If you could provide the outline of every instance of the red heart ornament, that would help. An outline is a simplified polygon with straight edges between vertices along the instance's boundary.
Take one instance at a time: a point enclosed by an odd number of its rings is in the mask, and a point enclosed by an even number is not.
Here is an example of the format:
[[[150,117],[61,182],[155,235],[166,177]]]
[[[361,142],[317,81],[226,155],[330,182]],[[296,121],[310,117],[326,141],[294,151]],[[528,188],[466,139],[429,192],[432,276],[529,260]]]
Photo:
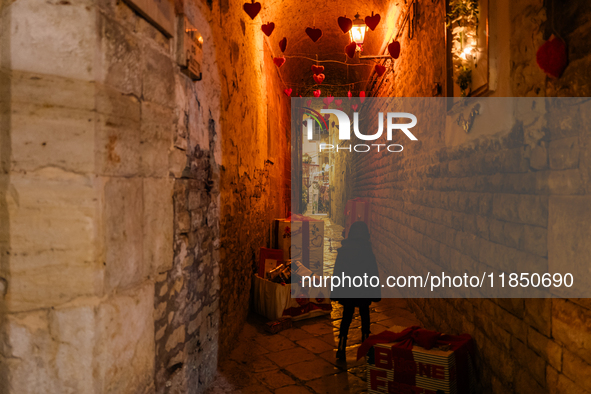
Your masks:
[[[311,69],[314,74],[319,74],[323,73],[324,69],[324,66],[311,65]]]
[[[365,91],[361,91],[359,95],[360,99],[360,101],[362,104],[365,100],[366,96]]]
[[[398,41],[394,41],[388,45],[388,50],[392,58],[397,59],[400,55],[401,50],[401,46],[399,42]]]
[[[343,33],[347,33],[352,27],[353,24],[351,19],[350,19],[345,16],[346,17],[339,17],[337,21],[339,26],[343,32]]]
[[[354,42],[351,43],[345,47],[345,52],[349,58],[353,58],[354,57],[357,46],[358,45]]]
[[[287,38],[285,37],[279,42],[279,46],[282,52],[285,52],[285,50],[287,46]]]
[[[323,100],[324,104],[328,106],[329,105],[333,102],[334,98],[333,96],[328,96],[330,97],[325,97]]]
[[[324,117],[326,121],[329,121],[330,117],[330,114],[325,114]]]
[[[321,84],[324,80],[325,79],[325,75],[323,74],[314,74],[313,77],[315,81],[317,84]]]
[[[323,35],[322,30],[314,27],[314,28],[307,27],[305,31],[307,35],[311,38],[313,42],[317,42],[322,36]]]
[[[373,15],[373,11],[372,13],[372,16],[367,16],[365,19],[365,23],[373,32],[381,20],[381,16],[379,14]]]
[[[351,100],[352,96],[352,95],[351,91],[348,91],[347,95],[350,100]]]
[[[251,3],[245,3],[243,6],[244,11],[254,20],[256,16],[257,16],[261,9],[261,4],[258,2],[254,2],[254,1]]]
[[[273,61],[277,67],[281,67],[285,62],[287,60],[283,57],[277,57],[273,58]]]
[[[313,92],[314,97],[318,98],[318,96],[319,98],[321,94],[321,90],[319,89]]]
[[[307,107],[311,107],[312,100],[307,100],[306,105],[307,103]]]
[[[275,27],[275,24],[272,22],[268,23],[261,26],[261,30],[263,31],[266,36],[270,36],[272,33]]]
[[[562,74],[567,65],[567,50],[565,42],[557,37],[552,36],[549,40],[544,43],[538,50],[536,54],[536,60],[539,67],[549,76],[553,78],[559,78]]]
[[[292,90],[290,87],[289,89],[285,89],[284,92],[288,97],[291,96]]]
[[[342,103],[342,100],[335,100],[335,105],[338,107],[340,107]]]
[[[358,106],[357,104],[353,104],[352,106],[351,104],[351,108],[355,111],[357,110]]]
[[[378,75],[379,76],[381,77],[385,72],[386,71],[386,67],[378,64],[378,65],[375,66],[375,70]]]

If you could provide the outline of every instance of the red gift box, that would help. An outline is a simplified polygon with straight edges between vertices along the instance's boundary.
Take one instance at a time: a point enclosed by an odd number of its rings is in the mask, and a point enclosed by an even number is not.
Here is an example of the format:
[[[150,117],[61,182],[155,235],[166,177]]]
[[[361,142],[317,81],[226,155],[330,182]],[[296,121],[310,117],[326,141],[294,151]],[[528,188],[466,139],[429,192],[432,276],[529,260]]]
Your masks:
[[[265,277],[266,273],[275,268],[283,261],[283,251],[278,249],[261,248],[260,250],[259,265],[258,274],[261,278]]]
[[[392,331],[386,331],[368,338],[358,349],[358,358],[363,357],[373,346],[374,354],[368,360],[367,376],[368,380],[368,392],[373,393],[413,393],[434,394],[442,392],[446,394],[469,394],[474,393],[476,387],[472,362],[474,358],[473,342],[471,336],[467,334],[457,335],[447,335],[413,326],[396,333]]]

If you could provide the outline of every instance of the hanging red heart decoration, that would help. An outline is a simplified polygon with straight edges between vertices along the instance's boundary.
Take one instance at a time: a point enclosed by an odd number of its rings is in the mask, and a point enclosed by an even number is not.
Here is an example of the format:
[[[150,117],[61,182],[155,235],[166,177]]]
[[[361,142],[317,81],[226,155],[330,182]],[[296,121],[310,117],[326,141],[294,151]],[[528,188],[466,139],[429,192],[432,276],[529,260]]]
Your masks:
[[[357,45],[355,42],[351,42],[350,44],[345,47],[345,52],[349,58],[353,58],[354,57]]]
[[[319,98],[321,94],[321,90],[319,89],[313,92],[314,97],[318,98],[318,96]]]
[[[268,23],[261,26],[261,30],[263,31],[266,36],[270,36],[272,33],[275,27],[275,24],[272,22]]]
[[[251,1],[253,2],[249,3],[245,3],[243,6],[244,11],[254,20],[256,16],[257,16],[261,9],[261,4],[258,2],[254,2],[254,0]]]
[[[351,104],[351,108],[354,110],[352,111],[356,111],[358,109],[358,105],[357,104],[353,104],[352,106]]]
[[[289,89],[285,89],[284,92],[288,97],[291,96],[292,90],[290,87]]]
[[[386,67],[378,64],[378,65],[375,66],[375,70],[378,75],[379,76],[381,77],[385,72],[386,71]]]
[[[273,61],[277,67],[281,67],[285,62],[287,60],[283,57],[277,57],[273,58]]]
[[[305,31],[308,36],[312,39],[313,42],[317,42],[322,36],[323,35],[322,30],[314,27],[314,28],[307,27]]]
[[[337,21],[339,26],[343,32],[344,33],[346,34],[351,29],[353,24],[351,19],[350,19],[345,16],[343,17],[339,17]]]
[[[279,46],[282,52],[285,52],[285,50],[287,46],[287,38],[285,37],[279,42]]]
[[[324,69],[324,66],[313,65],[312,64],[311,69],[314,74],[319,74],[323,73]]]
[[[334,97],[332,96],[328,96],[323,99],[324,104],[328,106],[329,105],[334,101]]]
[[[566,45],[563,40],[552,35],[549,40],[544,43],[538,50],[536,56],[536,60],[539,67],[549,76],[553,78],[559,78],[562,74],[567,65],[567,50]]]
[[[323,109],[327,109],[330,107],[327,105],[325,105],[321,108]]]
[[[347,95],[349,99],[350,101],[352,97],[352,94],[350,90],[349,90],[347,94]]]
[[[335,105],[338,107],[340,107],[342,103],[342,100],[335,100]]]
[[[398,41],[394,41],[388,45],[388,50],[392,58],[397,59],[400,55],[401,50],[401,46],[399,42]]]
[[[314,74],[313,77],[314,81],[318,84],[320,84],[324,81],[325,77],[325,75],[323,74]]]
[[[361,91],[359,95],[360,99],[360,101],[362,104],[365,100],[366,96],[365,91]]]
[[[373,11],[372,13],[372,16],[367,16],[365,19],[365,23],[369,29],[370,28],[373,32],[381,20],[381,16],[379,14],[373,15]]]
[[[330,114],[325,114],[324,117],[327,122],[328,122],[330,118]]]
[[[313,100],[307,100],[306,105],[307,103],[307,107],[311,107],[312,101]]]

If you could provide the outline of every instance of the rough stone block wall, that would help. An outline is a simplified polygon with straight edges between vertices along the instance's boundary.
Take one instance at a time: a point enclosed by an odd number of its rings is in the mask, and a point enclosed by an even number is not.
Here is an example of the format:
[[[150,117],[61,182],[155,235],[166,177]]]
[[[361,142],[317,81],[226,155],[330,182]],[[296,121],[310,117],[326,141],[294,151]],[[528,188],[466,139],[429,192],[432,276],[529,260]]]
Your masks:
[[[289,104],[269,48],[260,31],[260,21],[246,21],[241,2],[175,1],[175,12],[184,12],[199,29],[204,38],[203,81],[193,82],[182,74],[175,60],[174,42],[121,0],[31,1],[1,2],[1,129],[0,219],[0,391],[8,393],[88,393],[204,392],[215,373],[219,352],[232,347],[248,311],[251,277],[259,246],[267,246],[270,219],[286,215],[289,202]],[[223,234],[219,231],[223,221],[229,225]]]
[[[250,307],[251,286],[253,273],[258,269],[259,247],[269,247],[271,219],[287,216],[290,208],[290,140],[290,98],[283,93],[284,87],[279,71],[271,59],[280,53],[277,44],[279,38],[274,35],[269,39],[263,39],[258,18],[253,22],[242,10],[243,2],[232,1],[219,9],[213,4],[214,21],[223,17],[225,35],[223,48],[218,51],[219,59],[225,59],[222,65],[222,90],[225,94],[222,99],[224,136],[222,140],[221,197],[221,228],[220,273],[221,285],[220,314],[220,354],[228,354],[237,341]]]
[[[488,262],[513,261],[521,267],[548,267],[565,271],[587,265],[590,257],[588,219],[591,215],[589,138],[589,115],[549,101],[545,114],[535,122],[519,121],[503,135],[453,138],[445,132],[422,135],[401,156],[381,159],[366,154],[353,163],[354,197],[367,197],[373,202],[372,233],[375,254],[383,266],[394,267],[394,274],[408,273],[413,264],[443,267],[457,261],[477,267]],[[411,299],[411,306],[426,327],[452,333],[466,332],[473,335],[477,347],[478,371],[482,393],[566,393],[591,391],[587,376],[591,370],[588,347],[584,340],[590,335],[591,304],[582,299]],[[494,93],[501,96],[588,95],[588,77],[589,45],[582,42],[589,29],[585,2],[574,2],[560,12],[571,17],[565,38],[569,44],[570,64],[561,80],[547,80],[535,63],[535,52],[542,41],[546,14],[541,1],[526,1],[507,8],[511,26],[510,59],[501,59],[511,65],[510,79],[498,84],[511,89]],[[371,96],[431,96],[430,80],[438,78],[443,59],[444,38],[438,29],[421,24],[416,39],[402,41],[402,54],[395,66],[395,77],[376,83]],[[443,25],[442,14],[430,14],[430,4],[423,4],[422,11],[431,16],[434,27]]]

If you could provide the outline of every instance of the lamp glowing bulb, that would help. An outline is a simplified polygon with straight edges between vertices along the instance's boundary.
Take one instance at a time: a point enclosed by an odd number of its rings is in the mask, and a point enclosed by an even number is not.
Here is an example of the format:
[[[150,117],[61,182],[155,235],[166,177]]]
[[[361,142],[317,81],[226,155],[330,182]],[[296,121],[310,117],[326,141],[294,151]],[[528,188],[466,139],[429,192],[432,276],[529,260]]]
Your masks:
[[[356,14],[353,21],[353,25],[349,32],[351,41],[356,43],[358,48],[362,47],[367,29],[365,22],[361,19],[359,14]]]

